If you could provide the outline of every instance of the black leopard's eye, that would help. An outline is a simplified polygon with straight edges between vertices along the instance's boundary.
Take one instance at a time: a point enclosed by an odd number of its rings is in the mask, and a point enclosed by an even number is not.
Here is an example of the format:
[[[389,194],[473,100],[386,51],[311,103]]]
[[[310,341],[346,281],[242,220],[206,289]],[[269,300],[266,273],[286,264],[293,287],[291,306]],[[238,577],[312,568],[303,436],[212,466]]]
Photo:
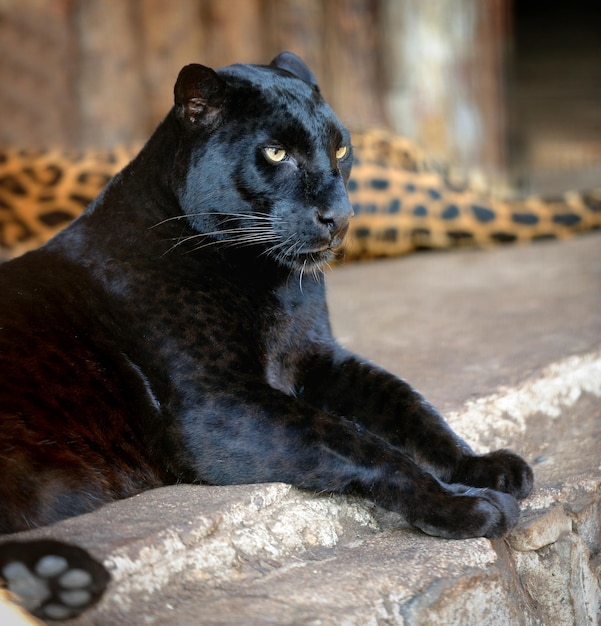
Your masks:
[[[344,145],[338,148],[335,155],[337,160],[342,160],[348,153],[348,147]]]
[[[263,151],[266,157],[270,162],[275,163],[280,163],[284,161],[288,156],[287,151],[280,147],[274,146],[268,146],[263,149]]]

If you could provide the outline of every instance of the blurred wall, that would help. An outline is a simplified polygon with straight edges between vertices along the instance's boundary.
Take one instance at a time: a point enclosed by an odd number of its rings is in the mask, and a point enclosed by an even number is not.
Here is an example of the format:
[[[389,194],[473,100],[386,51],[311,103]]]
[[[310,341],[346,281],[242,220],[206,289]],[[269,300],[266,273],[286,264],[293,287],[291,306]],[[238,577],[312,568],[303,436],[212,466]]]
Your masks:
[[[524,189],[601,185],[601,16],[601,3],[584,0],[570,4],[556,0],[0,0],[0,143],[33,147],[55,145],[69,147],[103,146],[144,141],[171,106],[173,85],[180,67],[193,61],[216,67],[236,62],[266,63],[285,48],[300,53],[317,75],[323,92],[343,121],[352,128],[387,127],[418,141],[433,160],[450,163],[461,170],[479,173],[502,189],[520,183]]]
[[[385,125],[383,108],[377,34],[378,4],[377,0],[78,0],[3,0],[0,5],[0,143],[27,145],[106,146],[145,139],[171,107],[173,85],[181,66],[195,61],[215,68],[236,62],[267,63],[279,52],[287,48],[300,54],[317,74],[323,91],[342,118],[351,125]]]

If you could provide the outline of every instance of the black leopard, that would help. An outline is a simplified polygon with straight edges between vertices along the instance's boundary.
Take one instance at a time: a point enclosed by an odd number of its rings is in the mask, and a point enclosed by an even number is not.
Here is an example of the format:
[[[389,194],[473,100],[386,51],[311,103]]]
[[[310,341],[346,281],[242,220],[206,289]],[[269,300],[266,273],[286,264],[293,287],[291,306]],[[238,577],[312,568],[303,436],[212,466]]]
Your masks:
[[[354,156],[349,134],[323,99],[312,73],[297,56],[283,52],[267,66],[235,65],[215,71],[201,65],[184,66],[175,82],[175,105],[136,158],[122,170],[80,217],[43,247],[0,266],[0,476],[0,530],[7,533],[49,524],[157,486],[186,482],[218,485],[282,481],[313,492],[355,494],[401,514],[424,532],[446,538],[500,537],[514,527],[519,517],[518,499],[529,495],[533,482],[532,470],[517,454],[503,450],[479,456],[449,428],[438,412],[406,382],[341,347],[332,336],[328,316],[324,267],[335,258],[353,215],[345,189]]]

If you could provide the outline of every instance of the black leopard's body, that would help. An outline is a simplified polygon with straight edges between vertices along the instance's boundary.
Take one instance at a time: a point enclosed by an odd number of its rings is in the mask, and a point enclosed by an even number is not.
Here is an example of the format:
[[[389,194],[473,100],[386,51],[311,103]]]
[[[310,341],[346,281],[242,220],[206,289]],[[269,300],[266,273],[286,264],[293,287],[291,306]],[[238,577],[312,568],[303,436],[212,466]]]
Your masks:
[[[315,492],[356,494],[401,514],[427,533],[452,538],[502,536],[518,522],[518,500],[532,490],[532,471],[519,456],[504,450],[477,457],[450,429],[436,410],[404,381],[340,347],[330,333],[323,266],[332,260],[347,230],[352,211],[345,189],[353,159],[349,135],[323,100],[310,72],[296,56],[284,53],[269,66],[235,65],[215,72],[201,66],[184,67],[175,86],[175,106],[134,161],[117,176],[85,213],[46,245],[0,267],[0,419],[1,531],[6,533],[47,524],[160,485],[182,482],[221,484],[283,481]]]

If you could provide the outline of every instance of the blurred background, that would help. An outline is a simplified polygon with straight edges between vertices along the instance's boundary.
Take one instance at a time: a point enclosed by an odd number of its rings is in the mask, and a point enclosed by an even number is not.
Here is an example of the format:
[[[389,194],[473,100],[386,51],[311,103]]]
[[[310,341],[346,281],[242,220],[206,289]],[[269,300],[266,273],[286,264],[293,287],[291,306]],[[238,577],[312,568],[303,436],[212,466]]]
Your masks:
[[[470,175],[481,175],[499,190],[548,193],[601,186],[601,3],[597,0],[203,0],[0,0],[0,144],[27,147],[102,147],[144,141],[171,106],[173,85],[180,67],[192,61],[215,67],[237,62],[265,63],[286,48],[302,55],[317,76],[323,92],[343,121],[352,129],[388,128],[417,141],[434,161],[449,163]]]

